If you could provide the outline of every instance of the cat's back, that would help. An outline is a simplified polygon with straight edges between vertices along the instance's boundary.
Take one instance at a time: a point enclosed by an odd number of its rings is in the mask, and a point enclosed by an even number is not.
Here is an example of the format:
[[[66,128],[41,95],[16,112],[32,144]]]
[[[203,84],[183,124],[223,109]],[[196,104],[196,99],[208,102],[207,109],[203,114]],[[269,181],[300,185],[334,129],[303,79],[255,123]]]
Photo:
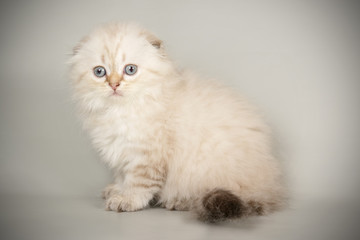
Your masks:
[[[267,132],[267,128],[257,111],[247,100],[234,90],[214,80],[203,78],[191,72],[182,72],[183,87],[178,89],[177,94],[178,95],[176,104],[179,112],[178,114],[185,122],[189,122],[192,126],[207,127],[226,129],[227,128],[240,131],[243,128],[260,128]]]

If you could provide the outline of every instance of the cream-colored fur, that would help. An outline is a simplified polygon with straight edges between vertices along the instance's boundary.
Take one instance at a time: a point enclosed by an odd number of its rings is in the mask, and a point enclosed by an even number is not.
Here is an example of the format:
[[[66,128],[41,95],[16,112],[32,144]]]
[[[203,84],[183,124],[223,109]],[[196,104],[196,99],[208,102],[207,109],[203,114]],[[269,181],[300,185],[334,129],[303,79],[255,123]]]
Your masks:
[[[268,128],[247,102],[228,89],[213,81],[200,78],[192,73],[179,71],[173,65],[166,55],[160,40],[139,26],[132,24],[109,24],[96,29],[78,44],[71,59],[71,78],[73,79],[75,95],[84,120],[84,126],[89,132],[93,143],[103,159],[113,171],[115,176],[114,183],[105,189],[104,195],[108,209],[118,211],[134,211],[147,207],[150,200],[156,197],[161,205],[167,208],[184,210],[201,207],[201,200],[205,194],[215,189],[224,189],[236,195],[246,204],[255,202],[260,204],[264,213],[272,211],[282,203],[282,189],[278,164],[272,153]],[[123,73],[125,64],[134,64],[138,66],[138,72],[131,77]],[[115,95],[108,83],[108,77],[117,75],[120,83]],[[94,75],[93,70],[96,66],[104,66],[108,75],[100,79]]]

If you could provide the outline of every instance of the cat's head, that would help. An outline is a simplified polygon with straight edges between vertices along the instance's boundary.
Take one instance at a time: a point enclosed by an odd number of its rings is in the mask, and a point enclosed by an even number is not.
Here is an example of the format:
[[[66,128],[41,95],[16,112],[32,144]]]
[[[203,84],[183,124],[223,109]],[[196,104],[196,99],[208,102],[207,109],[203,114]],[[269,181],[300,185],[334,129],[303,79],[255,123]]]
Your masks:
[[[90,110],[102,108],[114,103],[119,104],[126,102],[132,102],[138,98],[142,98],[146,96],[156,97],[159,92],[166,76],[172,71],[172,65],[165,55],[162,42],[152,34],[135,24],[126,24],[112,23],[100,27],[96,29],[82,40],[74,49],[73,55],[70,61],[71,67],[70,76],[73,81],[76,98],[80,101],[82,106]]]

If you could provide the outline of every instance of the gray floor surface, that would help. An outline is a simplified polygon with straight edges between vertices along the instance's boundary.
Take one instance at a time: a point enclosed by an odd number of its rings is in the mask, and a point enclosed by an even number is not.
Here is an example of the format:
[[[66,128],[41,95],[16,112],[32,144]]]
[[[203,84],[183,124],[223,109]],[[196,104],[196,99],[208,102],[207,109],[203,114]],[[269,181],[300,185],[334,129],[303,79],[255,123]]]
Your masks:
[[[358,203],[333,202],[303,202],[290,207],[280,212],[264,217],[254,217],[238,221],[214,225],[198,222],[190,212],[170,211],[160,208],[128,213],[117,213],[104,210],[102,199],[98,197],[78,197],[14,196],[1,196],[2,209],[0,223],[1,239],[32,239],[36,240],[49,239],[53,240],[76,239],[204,239],[294,239],[328,239],[360,239],[359,223],[360,217]]]

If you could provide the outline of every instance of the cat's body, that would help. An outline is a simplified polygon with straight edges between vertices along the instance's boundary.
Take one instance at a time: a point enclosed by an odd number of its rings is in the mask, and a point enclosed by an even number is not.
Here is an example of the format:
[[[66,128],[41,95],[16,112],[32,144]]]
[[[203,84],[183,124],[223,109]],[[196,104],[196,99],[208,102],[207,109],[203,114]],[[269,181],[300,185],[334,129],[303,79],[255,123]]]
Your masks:
[[[282,187],[280,181],[280,172],[277,161],[272,156],[268,129],[249,104],[228,89],[210,81],[203,80],[190,73],[178,71],[166,56],[160,41],[148,32],[134,25],[111,24],[95,31],[78,46],[72,59],[72,75],[75,85],[75,96],[79,100],[85,123],[94,144],[104,160],[114,170],[115,182],[104,190],[104,195],[108,209],[118,211],[134,211],[147,207],[152,199],[156,199],[158,204],[169,209],[184,210],[195,210],[203,220],[214,221],[254,214],[263,214],[278,208],[282,201]],[[101,77],[94,75],[93,70],[96,66],[103,66],[107,74]],[[135,67],[135,73],[124,70],[130,65]]]

